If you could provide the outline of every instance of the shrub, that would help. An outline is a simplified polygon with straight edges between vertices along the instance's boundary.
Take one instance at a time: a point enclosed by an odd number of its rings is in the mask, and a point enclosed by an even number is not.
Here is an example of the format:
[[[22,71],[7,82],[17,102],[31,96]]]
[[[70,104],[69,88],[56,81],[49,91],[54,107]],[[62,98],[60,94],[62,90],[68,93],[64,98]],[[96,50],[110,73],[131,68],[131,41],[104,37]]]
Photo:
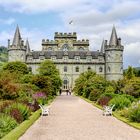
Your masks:
[[[16,108],[12,108],[10,111],[10,116],[14,118],[18,123],[21,123],[23,121],[23,117],[20,111]]]
[[[131,101],[126,97],[119,95],[115,97],[109,101],[109,105],[114,104],[115,104],[114,110],[117,110],[115,109],[119,110],[124,109],[122,108],[129,107],[131,105]]]
[[[10,106],[6,108],[5,109],[4,111],[5,113],[10,115],[13,109],[15,109],[19,110],[19,111],[21,114],[23,118],[23,120],[24,120],[28,119],[30,115],[30,110],[28,106],[27,108],[27,105],[20,103],[15,103]]]
[[[2,114],[1,112],[0,117],[0,138],[2,138],[4,136],[17,126],[18,124],[15,119],[5,114]]]
[[[22,74],[27,74],[29,72],[26,64],[22,62],[18,61],[14,62],[10,62],[6,63],[3,67],[4,70],[7,70],[11,72],[12,74],[14,72]]]
[[[98,100],[97,103],[102,106],[104,105],[108,105],[108,103],[113,97],[118,96],[116,94],[112,93],[105,93],[101,95]]]
[[[134,104],[129,108],[129,112],[128,115],[130,120],[136,122],[140,122],[140,103],[139,102]]]
[[[44,105],[45,104],[47,99],[45,93],[41,92],[36,92],[38,93],[33,94],[33,99],[34,99],[40,104]]]

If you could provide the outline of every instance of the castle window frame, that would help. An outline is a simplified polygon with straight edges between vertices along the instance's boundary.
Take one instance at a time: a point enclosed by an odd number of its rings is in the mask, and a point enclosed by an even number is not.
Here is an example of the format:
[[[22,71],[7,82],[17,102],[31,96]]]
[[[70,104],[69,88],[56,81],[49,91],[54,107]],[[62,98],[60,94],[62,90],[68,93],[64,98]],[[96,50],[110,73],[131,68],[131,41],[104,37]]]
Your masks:
[[[67,72],[67,66],[64,66],[64,72]]]
[[[79,72],[79,66],[76,66],[75,71],[75,72]]]
[[[79,47],[78,51],[79,50],[80,51],[84,51],[84,48],[83,47]]]

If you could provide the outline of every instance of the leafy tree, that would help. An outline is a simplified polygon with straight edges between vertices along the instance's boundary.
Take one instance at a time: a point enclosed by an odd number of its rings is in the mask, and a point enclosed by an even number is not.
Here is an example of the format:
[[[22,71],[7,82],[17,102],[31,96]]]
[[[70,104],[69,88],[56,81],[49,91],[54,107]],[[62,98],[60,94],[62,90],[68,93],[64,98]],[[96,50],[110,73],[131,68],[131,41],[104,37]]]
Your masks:
[[[17,61],[15,62],[10,62],[6,63],[3,67],[3,70],[7,70],[11,72],[11,73],[16,72],[14,73],[27,74],[28,73],[28,69],[26,64],[22,62]]]
[[[126,76],[128,79],[132,79],[135,75],[134,76],[134,71],[132,67],[130,66],[129,66],[126,72]]]
[[[51,84],[52,91],[52,95],[56,95],[56,94],[62,85],[62,81],[60,77],[60,75],[58,69],[57,69],[55,64],[51,61],[50,60],[47,60],[43,61],[40,65],[39,70],[38,68],[39,72],[39,74],[42,76],[47,77],[51,79],[51,83],[52,85]]]

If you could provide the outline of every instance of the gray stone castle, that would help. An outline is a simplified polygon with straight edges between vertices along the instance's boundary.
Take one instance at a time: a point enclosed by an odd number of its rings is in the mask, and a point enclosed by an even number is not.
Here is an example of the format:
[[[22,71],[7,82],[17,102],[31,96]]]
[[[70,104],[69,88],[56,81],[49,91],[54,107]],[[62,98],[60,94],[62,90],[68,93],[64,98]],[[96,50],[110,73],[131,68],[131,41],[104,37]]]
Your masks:
[[[27,40],[25,44],[21,36],[18,25],[15,33],[12,44],[10,44],[10,40],[8,40],[8,54],[9,62],[14,61],[20,61],[25,62],[32,71],[34,73],[36,73],[40,63],[45,60],[53,60],[60,72],[61,77],[63,81],[63,89],[73,88],[75,79],[78,78],[79,74],[91,69],[92,70],[96,72],[98,74],[103,76],[108,80],[118,80],[122,78],[123,76],[123,50],[124,48],[121,43],[121,38],[118,38],[117,35],[115,27],[113,27],[109,43],[105,39],[102,43],[102,45],[100,51],[90,51],[89,48],[89,40],[77,40],[77,35],[74,31],[74,33],[61,33],[55,32],[54,39],[55,40],[43,39],[42,42],[42,50],[40,51],[31,51],[30,48],[28,40]]]

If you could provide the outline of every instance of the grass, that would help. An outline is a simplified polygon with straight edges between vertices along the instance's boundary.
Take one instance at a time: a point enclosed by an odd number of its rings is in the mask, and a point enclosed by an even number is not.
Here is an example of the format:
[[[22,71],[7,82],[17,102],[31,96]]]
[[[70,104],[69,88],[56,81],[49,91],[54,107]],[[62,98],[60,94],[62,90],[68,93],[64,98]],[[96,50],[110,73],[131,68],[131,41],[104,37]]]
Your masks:
[[[18,140],[20,136],[22,136],[31,125],[39,118],[41,113],[41,109],[38,110],[31,115],[28,120],[26,120],[10,132],[5,136],[1,139],[3,140]],[[55,98],[54,96],[54,98],[49,100],[47,104],[48,105],[52,104],[51,103]]]
[[[118,120],[122,121],[127,124],[135,128],[140,130],[140,123],[134,122],[132,122],[126,118],[121,116],[119,113],[115,112],[113,112],[113,116],[117,118]],[[92,101],[91,101],[88,99],[81,96],[78,96],[83,99],[89,103],[90,103],[100,109],[102,109],[102,107],[96,103]]]

